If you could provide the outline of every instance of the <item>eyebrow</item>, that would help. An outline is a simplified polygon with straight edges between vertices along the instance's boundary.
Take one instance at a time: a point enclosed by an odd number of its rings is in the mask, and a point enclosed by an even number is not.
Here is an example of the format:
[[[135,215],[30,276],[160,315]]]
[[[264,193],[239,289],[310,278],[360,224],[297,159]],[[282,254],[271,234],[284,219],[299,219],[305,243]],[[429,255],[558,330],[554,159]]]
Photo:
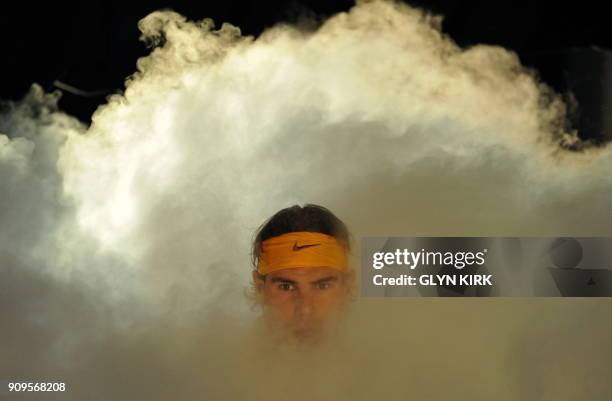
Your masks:
[[[283,282],[284,283],[297,284],[294,280],[286,279],[288,278],[278,277],[274,277],[271,279],[271,283]]]
[[[339,277],[333,276],[327,276],[312,282],[310,283],[313,284],[319,284],[324,282],[337,281]],[[289,279],[281,277],[274,277],[271,279],[271,283],[275,283],[279,282],[288,283],[296,285],[297,283],[296,281]]]
[[[313,282],[310,283],[313,284],[318,284],[326,282],[335,281],[339,280],[337,276],[329,276],[317,280]]]

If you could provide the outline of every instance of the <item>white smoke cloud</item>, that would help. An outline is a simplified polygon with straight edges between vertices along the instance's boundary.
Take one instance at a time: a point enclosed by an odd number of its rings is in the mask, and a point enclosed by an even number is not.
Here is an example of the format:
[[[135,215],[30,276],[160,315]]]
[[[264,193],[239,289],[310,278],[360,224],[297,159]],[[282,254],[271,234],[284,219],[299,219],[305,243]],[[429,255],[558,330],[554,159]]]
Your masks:
[[[113,96],[95,112],[89,128],[55,109],[55,98],[34,86],[30,96],[3,112],[0,127],[0,218],[0,311],[8,328],[2,336],[0,378],[58,378],[73,384],[67,399],[374,399],[439,398],[492,399],[595,399],[611,389],[606,382],[612,348],[604,342],[610,301],[554,300],[360,300],[354,328],[343,347],[329,354],[287,355],[246,335],[252,315],[242,289],[248,285],[250,241],[254,230],[275,211],[298,202],[325,204],[349,225],[354,237],[404,235],[610,235],[612,231],[612,148],[585,146],[565,124],[565,104],[521,65],[515,53],[499,47],[481,45],[462,50],[440,31],[441,19],[414,8],[390,2],[364,2],[325,21],[315,32],[279,24],[256,38],[241,36],[239,29],[226,23],[217,31],[210,20],[191,22],[173,11],[154,12],[139,23],[144,40],[158,44],[147,57],[138,60],[138,70],[127,82],[124,94]],[[577,328],[566,325],[585,316],[594,319]],[[575,376],[582,366],[598,366],[597,371]]]

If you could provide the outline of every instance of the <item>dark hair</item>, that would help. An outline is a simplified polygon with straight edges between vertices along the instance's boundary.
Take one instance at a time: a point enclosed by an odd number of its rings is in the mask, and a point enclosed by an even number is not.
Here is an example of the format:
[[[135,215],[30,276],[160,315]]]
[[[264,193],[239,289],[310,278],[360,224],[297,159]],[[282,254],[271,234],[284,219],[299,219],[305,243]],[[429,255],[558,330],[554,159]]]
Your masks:
[[[251,260],[253,268],[257,270],[257,265],[262,251],[261,246],[262,242],[267,239],[291,232],[305,231],[322,233],[333,236],[345,245],[350,251],[350,234],[345,224],[329,210],[322,206],[314,204],[307,204],[304,206],[295,205],[280,210],[271,217],[258,228],[252,245]]]

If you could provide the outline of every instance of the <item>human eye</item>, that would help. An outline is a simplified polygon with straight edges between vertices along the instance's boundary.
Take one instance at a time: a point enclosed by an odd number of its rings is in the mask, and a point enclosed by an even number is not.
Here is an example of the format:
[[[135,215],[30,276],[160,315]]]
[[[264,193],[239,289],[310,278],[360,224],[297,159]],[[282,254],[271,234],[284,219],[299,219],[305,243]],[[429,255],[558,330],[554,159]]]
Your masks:
[[[317,283],[316,288],[319,289],[323,290],[327,289],[331,287],[331,283],[329,281],[325,281],[323,282]]]
[[[281,282],[278,284],[278,288],[283,291],[291,291],[295,289],[295,286],[291,283],[285,282]]]

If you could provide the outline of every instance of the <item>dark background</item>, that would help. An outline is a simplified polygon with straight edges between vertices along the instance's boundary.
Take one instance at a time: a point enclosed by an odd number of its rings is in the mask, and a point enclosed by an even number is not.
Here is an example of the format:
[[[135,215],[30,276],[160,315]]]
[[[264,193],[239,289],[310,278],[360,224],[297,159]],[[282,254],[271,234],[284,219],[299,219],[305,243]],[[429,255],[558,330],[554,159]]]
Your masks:
[[[5,8],[0,14],[0,32],[2,43],[0,99],[18,100],[25,94],[33,82],[40,83],[47,92],[56,89],[54,82],[60,81],[82,91],[65,90],[59,104],[60,108],[86,122],[99,104],[104,102],[107,95],[121,90],[126,77],[134,72],[137,58],[148,54],[147,48],[138,38],[137,21],[156,9],[170,8],[193,20],[211,17],[219,27],[221,22],[229,22],[241,28],[243,33],[256,35],[278,21],[294,21],[301,15],[327,16],[350,8],[355,2],[333,0],[271,1],[147,1],[127,0],[122,2],[93,0],[71,4],[58,2],[43,7],[37,2],[25,0]],[[462,47],[480,43],[500,45],[517,52],[523,64],[536,69],[542,80],[561,93],[575,96],[580,106],[573,113],[574,122],[585,138],[602,139],[606,134],[604,114],[611,112],[609,88],[602,82],[605,76],[611,77],[612,24],[604,2],[564,2],[468,1],[408,1],[408,3],[444,15],[443,30]]]

